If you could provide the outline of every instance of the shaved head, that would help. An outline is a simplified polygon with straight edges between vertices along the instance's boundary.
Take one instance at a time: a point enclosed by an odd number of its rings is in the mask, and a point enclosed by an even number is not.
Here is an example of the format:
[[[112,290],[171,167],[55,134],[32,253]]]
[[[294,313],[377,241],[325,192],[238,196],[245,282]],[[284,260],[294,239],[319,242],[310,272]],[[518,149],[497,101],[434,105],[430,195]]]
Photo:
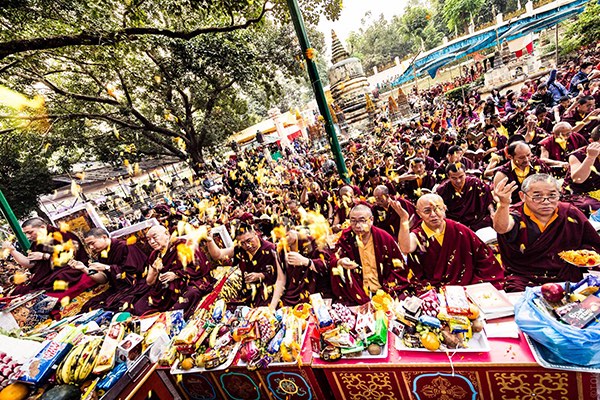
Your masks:
[[[147,243],[155,250],[163,250],[167,248],[170,240],[170,236],[169,232],[165,226],[159,225],[160,226],[155,226],[149,229],[146,235]]]
[[[437,194],[433,193],[428,193],[423,195],[418,199],[417,203],[417,207],[421,207],[425,204],[444,204],[442,197]]]

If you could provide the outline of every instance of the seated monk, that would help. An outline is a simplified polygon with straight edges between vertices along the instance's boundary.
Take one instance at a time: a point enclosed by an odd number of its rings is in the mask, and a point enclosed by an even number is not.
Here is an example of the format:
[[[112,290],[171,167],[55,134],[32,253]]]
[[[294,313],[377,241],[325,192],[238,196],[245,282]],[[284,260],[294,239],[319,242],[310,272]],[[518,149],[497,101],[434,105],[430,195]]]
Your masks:
[[[178,246],[187,246],[185,240],[179,239],[172,241],[167,228],[161,225],[150,228],[146,235],[147,241],[153,250],[148,259],[148,269],[146,281],[150,288],[146,295],[142,296],[134,305],[134,314],[141,315],[148,313],[182,309],[186,319],[191,316],[202,297],[211,291],[214,282],[210,274],[210,264],[202,252],[197,250],[194,254],[193,264],[185,265],[181,262],[187,258],[180,254],[184,249]]]
[[[488,185],[475,176],[467,176],[464,167],[461,163],[453,163],[447,165],[446,172],[449,178],[439,185],[436,190],[438,195],[442,198],[447,208],[447,212],[448,218],[461,223],[474,231],[486,227],[490,227],[492,224],[490,213],[493,211],[491,191]]]
[[[562,166],[565,170],[568,168],[569,164],[567,160],[570,153],[587,144],[585,138],[576,132],[573,131],[571,125],[566,122],[559,122],[553,127],[552,135],[544,139],[539,143],[540,149],[540,159],[550,166]]]
[[[518,203],[520,200],[517,190],[520,190],[520,186],[524,179],[531,175],[538,173],[549,173],[550,169],[545,164],[532,154],[531,147],[526,143],[522,141],[517,141],[510,144],[507,148],[507,154],[509,161],[499,167],[494,177],[494,186],[498,184],[503,178],[508,178],[508,182],[516,182],[517,188],[512,195],[512,203]]]
[[[93,228],[84,235],[84,241],[93,254],[95,261],[88,266],[79,261],[72,261],[71,266],[83,271],[99,284],[109,283],[109,288],[84,304],[82,310],[86,311],[100,308],[111,311],[132,311],[134,302],[146,293],[149,288],[143,276],[147,257],[136,245],[127,245],[126,240],[116,239],[111,239],[109,235],[103,228]]]
[[[420,198],[417,204],[417,212],[423,221],[419,227],[410,231],[408,223],[408,213],[396,204],[402,222],[398,240],[402,251],[407,255],[408,273],[413,276],[409,280],[418,295],[432,287],[438,288],[444,285],[467,285],[485,282],[489,282],[500,289],[504,275],[503,270],[490,248],[478,238],[472,230],[459,223],[447,218],[445,213],[446,207],[441,197],[436,194],[426,194]]]
[[[567,176],[564,182],[565,195],[563,201],[571,203],[588,216],[600,208],[600,125],[590,133],[590,144],[573,152],[569,157],[570,172]]]
[[[28,282],[15,287],[12,293],[14,295],[22,295],[41,290],[46,290],[46,295],[61,299],[65,297],[73,298],[95,285],[94,281],[81,271],[66,265],[61,266],[55,265],[55,260],[53,256],[55,251],[55,246],[70,243],[73,247],[75,260],[87,263],[88,257],[84,247],[76,235],[68,232],[61,232],[56,228],[47,224],[43,219],[36,217],[25,221],[22,225],[23,232],[32,244],[27,256],[17,251],[8,243],[3,246],[10,249],[10,253],[17,263],[33,272]],[[66,290],[54,290],[57,281],[64,281],[67,285]]]
[[[287,251],[282,247],[279,254],[286,280],[285,290],[281,298],[283,305],[288,306],[294,306],[301,303],[309,302],[309,295],[316,293],[320,293],[323,298],[332,298],[329,275],[330,273],[329,269],[330,253],[325,246],[319,249],[315,240],[308,236],[299,233],[293,230],[291,230],[286,233]]]
[[[410,216],[411,225],[415,225],[419,223],[419,219],[415,212],[415,207],[411,202],[401,197],[390,196],[388,188],[384,184],[376,187],[373,193],[375,199],[375,203],[372,210],[374,221],[374,225],[379,228],[384,230],[394,238],[397,238],[400,226],[400,220],[398,215],[394,209],[390,206],[392,201],[397,201],[401,203],[403,208],[407,210]]]
[[[285,287],[285,276],[280,264],[275,245],[261,238],[250,224],[240,223],[236,232],[236,245],[222,249],[218,247],[210,235],[207,240],[207,245],[210,256],[216,260],[232,259],[234,267],[240,267],[244,284],[236,302],[252,307],[267,306],[273,309],[277,308]]]
[[[514,182],[508,183],[506,178],[499,182],[493,191],[498,200],[497,210],[493,218],[494,228],[498,233],[499,248],[506,274],[504,290],[511,291],[524,291],[525,287],[541,285],[548,282],[559,282],[566,281],[577,282],[583,278],[584,269],[573,266],[562,260],[557,254],[562,251],[589,248],[600,251],[600,237],[583,213],[570,204],[560,202],[560,183],[548,174],[537,174],[529,177],[523,181],[519,195],[524,204],[515,208],[515,212],[510,212],[512,192],[518,187]]]
[[[432,190],[436,184],[436,180],[433,172],[426,170],[424,160],[421,158],[414,158],[411,162],[409,172],[399,177],[398,192],[408,199],[412,202],[416,202],[421,195]]]
[[[361,204],[354,207],[350,213],[350,228],[343,231],[336,245],[335,251],[330,263],[332,267],[331,284],[335,301],[348,305],[360,305],[370,301],[371,297],[378,289],[382,289],[394,297],[398,296],[407,289],[404,260],[397,243],[388,233],[383,230],[373,226],[373,217],[370,207]]]

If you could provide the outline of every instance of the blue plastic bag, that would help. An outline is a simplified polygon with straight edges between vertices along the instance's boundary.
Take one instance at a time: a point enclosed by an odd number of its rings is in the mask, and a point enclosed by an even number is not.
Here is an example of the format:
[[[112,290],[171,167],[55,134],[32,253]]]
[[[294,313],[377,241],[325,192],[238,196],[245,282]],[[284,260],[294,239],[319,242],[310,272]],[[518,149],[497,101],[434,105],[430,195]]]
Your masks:
[[[525,295],[515,306],[515,321],[521,330],[561,359],[569,363],[584,366],[591,366],[600,364],[600,324],[594,323],[583,329],[573,327],[559,321],[555,318],[546,314],[533,303],[534,298],[541,296],[541,287],[526,288]]]

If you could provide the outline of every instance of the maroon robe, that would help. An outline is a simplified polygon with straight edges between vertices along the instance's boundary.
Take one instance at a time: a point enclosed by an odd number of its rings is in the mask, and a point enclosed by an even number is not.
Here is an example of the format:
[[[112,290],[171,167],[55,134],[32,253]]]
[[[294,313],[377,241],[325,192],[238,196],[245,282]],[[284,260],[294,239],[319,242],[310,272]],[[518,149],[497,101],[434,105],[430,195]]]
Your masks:
[[[14,295],[21,295],[40,290],[46,290],[46,295],[60,299],[64,297],[74,298],[86,290],[94,286],[95,282],[91,278],[81,271],[68,266],[56,267],[52,267],[52,259],[48,260],[33,261],[33,266],[30,270],[32,274],[28,282],[16,286],[12,293]],[[49,236],[59,231],[62,237],[62,241],[53,239],[47,244],[33,243],[30,249],[31,252],[41,252],[45,254],[53,254],[53,246],[70,241],[71,240],[77,248],[74,258],[86,264],[88,263],[88,256],[83,245],[77,236],[69,232],[61,232],[56,228],[52,226],[47,226],[47,231]],[[68,283],[68,289],[64,291],[54,292],[54,282],[61,280]]]
[[[491,216],[488,208],[493,200],[490,187],[479,179],[472,176],[466,176],[464,186],[459,194],[448,179],[437,187],[437,194],[441,196],[447,208],[447,217],[453,220],[457,221],[475,231],[482,228],[492,226]]]
[[[436,148],[434,144],[431,144],[429,148],[429,157],[433,158],[436,162],[441,162],[446,156],[447,152],[451,145],[448,143],[443,141],[439,143],[439,147]]]
[[[579,210],[570,204],[560,202],[558,206],[558,217],[541,233],[538,227],[523,211],[523,204],[512,216],[515,222],[513,229],[509,232],[498,235],[499,248],[505,270],[505,291],[523,291],[525,287],[541,285],[548,282],[577,281],[581,280],[586,269],[576,267],[566,263],[558,256],[559,252],[567,250],[577,250],[586,248],[600,251],[600,237],[588,220]]]
[[[444,160],[435,171],[436,181],[441,182],[447,178],[446,168],[448,164],[447,160]],[[463,165],[463,169],[466,171],[476,169],[473,161],[465,157],[461,157],[459,162]]]
[[[374,205],[372,208],[373,218],[373,222],[375,226],[386,231],[389,234],[397,241],[399,231],[401,222],[399,217],[395,210],[390,206],[386,209],[378,205]],[[416,212],[415,206],[409,201],[400,197],[395,198],[391,197],[390,201],[399,201],[403,208],[409,215],[409,222],[411,229],[420,223],[420,218]]]
[[[489,282],[498,288],[501,288],[504,276],[502,267],[495,257],[491,249],[477,237],[473,231],[465,226],[450,219],[446,219],[446,225],[442,246],[433,235],[429,239],[421,226],[411,232],[417,236],[417,249],[408,255],[407,260],[409,269],[414,275],[410,281],[418,294],[428,290],[428,286],[439,288],[444,285],[467,285],[485,282]]]
[[[194,263],[184,267],[178,256],[177,246],[187,241],[180,239],[170,244],[165,254],[161,256],[161,250],[153,250],[148,259],[148,265],[152,266],[158,258],[162,258],[163,269],[157,273],[174,272],[178,278],[170,282],[165,286],[159,281],[158,276],[146,295],[142,296],[134,305],[134,312],[137,316],[153,312],[182,309],[186,318],[192,315],[198,303],[204,295],[212,290],[212,278],[210,274],[210,265],[205,255],[200,251],[196,251]]]
[[[571,126],[575,127],[588,115],[581,115],[576,108],[569,113],[562,116],[562,121],[567,122],[571,124]],[[600,120],[596,119],[592,119],[581,129],[577,132],[582,135],[586,140],[589,139],[590,135],[594,128],[600,124]],[[596,107],[598,107],[598,103],[596,103]]]
[[[316,270],[316,272],[304,265],[300,266],[294,266],[288,265],[284,254],[280,253],[280,258],[286,278],[285,292],[282,296],[281,300],[285,306],[294,306],[301,303],[309,302],[309,295],[316,293],[320,293],[323,298],[331,298],[332,294],[329,277],[330,274],[329,263],[331,256],[330,252],[326,250],[318,250],[315,240],[300,240],[298,252],[306,257],[311,259]]]
[[[488,150],[492,148],[492,147],[496,147],[497,150],[501,150],[505,148],[507,144],[508,139],[504,136],[500,134],[497,134],[495,138],[496,144],[495,146],[492,146],[492,143],[488,137],[486,136],[481,139],[479,143],[481,148],[485,149],[483,150]]]
[[[108,289],[88,301],[81,309],[84,310],[103,309],[113,311],[131,311],[135,301],[146,294],[149,289],[144,276],[144,271],[147,259],[147,257],[137,246],[133,245],[129,246],[124,240],[116,239],[112,239],[110,245],[107,256],[98,258],[97,262],[111,266],[108,271],[102,271],[107,275],[109,287]]]
[[[332,257],[330,264],[332,268],[336,267],[339,259],[347,257],[358,264],[357,268],[350,270],[344,270],[345,283],[339,275],[331,274],[331,285],[335,301],[348,305],[359,305],[370,301],[370,297],[365,291],[363,284],[363,276],[360,256],[355,235],[351,228],[344,230],[337,243],[335,253]],[[402,296],[409,284],[406,278],[407,273],[402,253],[393,237],[383,230],[373,226],[371,230],[378,273],[378,280],[383,290],[394,297]],[[348,273],[350,278],[348,282]]]
[[[330,194],[326,191],[320,191],[319,193],[315,193],[311,192],[307,194],[307,201],[306,206],[308,210],[311,210],[321,214],[327,218],[329,215],[329,210],[331,206],[330,201]]]
[[[233,265],[238,265],[242,273],[243,286],[239,298],[233,303],[242,303],[250,307],[269,306],[271,301],[277,276],[277,267],[279,263],[279,258],[276,251],[276,246],[272,243],[260,238],[261,244],[255,255],[251,258],[247,251],[238,246],[235,247]],[[257,282],[249,284],[244,282],[245,274],[254,272],[264,274],[265,278],[262,282]]]
[[[511,198],[511,204],[515,204],[521,201],[519,196],[519,192],[521,188],[521,183],[518,178],[513,168],[512,167],[510,159],[497,170],[509,178],[507,184],[514,181],[517,185],[517,189],[512,193]],[[533,157],[530,162],[530,169],[526,177],[539,173],[543,173],[550,174],[550,170],[546,164],[542,161],[535,157]]]
[[[587,216],[591,215],[595,211],[600,209],[600,201],[586,194],[600,189],[600,161],[597,157],[593,166],[596,171],[592,170],[586,181],[579,183],[575,183],[572,179],[570,171],[565,178],[563,186],[564,192],[562,200],[563,201],[573,204]],[[577,158],[582,164],[587,155],[587,146],[579,149],[572,153],[571,155]]]
[[[423,177],[420,187],[416,179],[404,181],[400,183],[398,192],[415,204],[420,196],[419,189],[423,190],[425,189],[432,190],[436,183],[436,180],[432,172],[428,171]],[[425,192],[420,193],[424,194]]]
[[[558,161],[567,162],[568,160],[568,154],[578,149],[578,148],[586,146],[587,142],[585,138],[579,134],[575,132],[571,132],[567,140],[567,145],[565,150],[560,145],[556,143],[554,136],[550,136],[538,143],[542,147],[543,147],[548,151],[550,159]]]

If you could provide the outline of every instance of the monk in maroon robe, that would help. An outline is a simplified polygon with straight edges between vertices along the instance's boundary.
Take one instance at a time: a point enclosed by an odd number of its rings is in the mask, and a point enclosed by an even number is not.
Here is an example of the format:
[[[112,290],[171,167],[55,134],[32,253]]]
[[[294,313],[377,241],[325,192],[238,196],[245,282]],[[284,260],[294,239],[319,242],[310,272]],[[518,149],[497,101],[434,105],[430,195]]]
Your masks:
[[[373,218],[370,208],[364,205],[358,205],[350,212],[350,221],[351,227],[343,231],[337,243],[334,255],[330,263],[332,268],[331,283],[335,301],[348,305],[359,305],[370,301],[371,296],[380,288],[394,297],[402,296],[408,285],[403,257],[395,240],[386,232],[373,226]]]
[[[56,228],[47,224],[43,219],[35,217],[26,221],[22,224],[23,231],[32,244],[27,257],[13,248],[10,249],[11,254],[20,265],[30,269],[32,275],[27,283],[16,286],[12,293],[14,295],[22,295],[40,290],[46,290],[46,295],[61,299],[65,297],[73,298],[95,285],[95,282],[82,272],[68,265],[55,266],[54,260],[55,246],[71,243],[75,252],[73,259],[87,264],[88,256],[83,245],[77,236],[68,232],[62,232]],[[61,280],[67,283],[67,290],[54,290],[54,283]]]
[[[476,236],[472,230],[461,224],[446,218],[444,203],[440,196],[435,194],[427,194],[420,198],[417,204],[417,210],[423,221],[417,228],[410,231],[407,221],[408,215],[405,210],[398,209],[402,222],[399,238],[401,249],[407,256],[409,280],[412,290],[419,294],[431,288],[438,288],[444,285],[467,285],[485,282],[489,282],[500,289],[504,276],[503,269],[494,256],[492,250]]]
[[[379,228],[384,230],[396,240],[400,227],[400,220],[398,215],[395,210],[391,207],[390,201],[398,201],[404,209],[408,211],[410,218],[411,226],[416,226],[420,221],[420,219],[416,213],[414,205],[409,201],[401,197],[390,196],[388,188],[384,185],[381,185],[375,188],[374,193],[375,203],[372,210],[374,221],[374,225]]]
[[[475,231],[482,228],[492,226],[491,213],[493,211],[491,190],[488,185],[476,177],[466,175],[464,167],[459,163],[448,165],[446,171],[449,178],[438,186],[437,193],[442,199],[447,208],[447,217],[461,223]]]
[[[179,239],[172,242],[167,229],[162,226],[156,226],[147,231],[147,241],[154,250],[149,256],[148,261],[149,266],[146,281],[150,288],[147,294],[141,297],[134,305],[134,314],[141,315],[153,312],[183,309],[186,319],[193,314],[198,303],[212,288],[213,281],[210,275],[210,266],[206,257],[196,251],[194,258],[201,257],[192,261],[183,253],[190,251],[185,240]],[[184,265],[182,260],[186,260],[188,265]]]
[[[320,249],[315,240],[309,237],[303,237],[295,231],[290,231],[285,234],[288,248],[286,251],[283,246],[279,253],[280,260],[282,261],[282,266],[286,279],[285,291],[281,299],[284,306],[294,306],[301,303],[309,302],[309,295],[316,293],[320,293],[323,298],[331,298],[332,294],[329,276],[330,276],[329,263],[331,256],[330,252],[325,248]]]
[[[568,155],[579,148],[587,145],[586,139],[578,133],[572,131],[571,125],[565,122],[558,122],[553,129],[552,135],[543,140],[539,143],[540,149],[540,159],[550,166],[561,166],[566,169],[569,165],[567,161]]]
[[[508,182],[515,182],[517,186],[515,191],[512,194],[512,203],[515,204],[520,201],[518,191],[524,179],[531,175],[539,173],[551,173],[547,165],[532,154],[531,148],[526,142],[518,141],[510,144],[507,149],[507,154],[509,161],[502,165],[496,172],[494,179],[494,185],[497,185],[503,178],[508,178]]]
[[[128,245],[125,240],[111,239],[106,231],[100,228],[94,228],[86,233],[84,240],[89,249],[93,252],[95,261],[88,266],[78,262],[77,268],[82,268],[96,283],[109,283],[109,288],[88,301],[81,310],[103,309],[113,311],[133,311],[134,302],[148,292],[149,288],[144,277],[147,256],[135,245]]]
[[[565,179],[563,187],[565,192],[563,197],[563,201],[571,203],[588,216],[600,208],[600,128],[595,128],[590,135],[591,144],[585,147],[578,149],[569,156],[570,171]]]
[[[436,183],[436,179],[432,171],[426,171],[423,159],[419,158],[414,158],[411,163],[411,166],[407,174],[401,175],[398,191],[400,193],[406,198],[412,202],[415,203],[422,194],[432,190]]]
[[[216,260],[232,260],[233,265],[240,268],[244,282],[238,297],[233,303],[244,304],[251,307],[267,306],[276,309],[285,288],[285,276],[280,264],[275,245],[261,238],[250,225],[242,223],[237,227],[236,238],[237,245],[223,249],[218,247],[210,235],[207,241],[208,250],[212,258]]]
[[[548,282],[577,281],[581,280],[586,269],[573,266],[562,260],[558,255],[561,251],[582,249],[586,248],[600,251],[600,237],[588,220],[579,210],[570,204],[560,202],[560,185],[555,178],[547,174],[537,174],[526,178],[522,184],[520,195],[523,204],[511,213],[510,208],[511,193],[517,188],[514,182],[507,184],[506,177],[495,187],[494,192],[499,202],[494,218],[494,228],[498,233],[499,249],[505,269],[505,291],[521,291],[530,286],[538,286]]]

